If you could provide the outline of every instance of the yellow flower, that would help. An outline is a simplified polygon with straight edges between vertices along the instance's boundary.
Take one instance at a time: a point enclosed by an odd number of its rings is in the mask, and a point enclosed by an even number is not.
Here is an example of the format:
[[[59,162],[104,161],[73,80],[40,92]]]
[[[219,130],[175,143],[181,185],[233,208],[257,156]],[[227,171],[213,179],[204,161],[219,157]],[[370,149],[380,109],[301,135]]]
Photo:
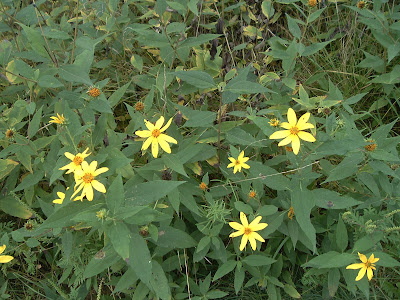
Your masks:
[[[162,133],[169,127],[172,121],[172,118],[168,121],[164,127],[162,127],[164,122],[164,118],[165,117],[161,116],[154,125],[150,121],[144,120],[146,126],[148,130],[136,131],[135,134],[142,138],[148,138],[144,142],[141,149],[146,150],[152,144],[152,154],[154,158],[157,158],[159,150],[159,145],[166,153],[171,153],[171,149],[168,143],[172,143],[177,144],[177,141],[173,138],[167,135]]]
[[[86,197],[89,201],[93,201],[93,188],[102,193],[107,193],[104,185],[95,179],[95,177],[109,170],[107,167],[103,167],[96,170],[97,165],[97,161],[93,161],[90,165],[85,161],[83,161],[80,169],[75,170],[75,191],[71,197],[72,198],[79,192],[83,189],[81,196],[74,199],[74,201],[79,200],[83,201],[83,197],[87,196]]]
[[[278,119],[274,118],[272,119],[267,123],[271,124],[269,125],[273,127],[278,127],[280,122]]]
[[[14,257],[8,255],[0,255],[0,263],[7,263],[14,259]],[[5,245],[1,246],[0,247],[0,254],[2,254],[4,251],[6,247]]]
[[[241,168],[249,169],[251,167],[244,162],[247,162],[249,159],[249,157],[244,157],[244,151],[242,151],[239,155],[237,159],[235,159],[232,157],[227,158],[232,162],[226,167],[229,168],[234,167],[234,175],[237,171],[241,172]]]
[[[203,182],[201,182],[199,186],[202,191],[203,189],[203,191],[207,189],[208,188],[207,184],[206,184]]]
[[[90,96],[94,98],[98,97],[101,93],[100,89],[94,86],[92,86],[92,88],[91,86],[87,92]]]
[[[53,119],[48,122],[50,123],[54,123],[62,125],[65,124],[66,119],[65,118],[62,113],[60,116],[57,112],[57,117],[53,116],[49,118]]]
[[[65,152],[64,154],[67,158],[71,160],[72,162],[66,165],[61,168],[58,169],[61,170],[69,170],[65,173],[68,174],[74,172],[77,170],[81,169],[81,165],[85,158],[89,156],[92,153],[88,153],[86,152],[90,149],[88,147],[84,152],[74,155],[68,152]]]
[[[270,139],[284,139],[279,142],[278,146],[284,146],[290,143],[293,149],[293,153],[296,155],[298,154],[300,147],[300,139],[310,142],[314,142],[317,140],[309,133],[302,130],[314,128],[314,125],[306,122],[310,119],[310,113],[306,113],[300,117],[298,121],[294,110],[290,107],[287,114],[288,118],[288,122],[283,122],[280,126],[287,130],[282,130],[274,132],[270,137]]]
[[[358,274],[358,275],[355,280],[358,281],[362,279],[364,276],[366,272],[367,274],[368,280],[371,280],[373,276],[373,270],[376,270],[375,265],[376,262],[379,261],[379,258],[374,258],[374,254],[371,254],[371,255],[368,260],[366,256],[358,252],[359,258],[362,262],[357,264],[352,264],[346,267],[346,269],[361,269]]]
[[[360,9],[363,9],[365,6],[365,1],[360,1],[357,3],[357,7]]]
[[[65,198],[65,193],[61,192],[57,192],[57,196],[60,198],[58,199],[53,200],[53,203],[58,204],[62,204]]]
[[[234,229],[239,231],[231,233],[229,237],[237,237],[243,235],[239,249],[242,251],[245,247],[248,241],[250,241],[251,246],[253,250],[256,250],[256,239],[262,242],[266,242],[256,231],[262,230],[269,225],[266,223],[259,223],[262,218],[261,216],[256,217],[249,225],[246,215],[242,212],[240,212],[240,219],[242,224],[235,222],[230,222],[229,225]]]

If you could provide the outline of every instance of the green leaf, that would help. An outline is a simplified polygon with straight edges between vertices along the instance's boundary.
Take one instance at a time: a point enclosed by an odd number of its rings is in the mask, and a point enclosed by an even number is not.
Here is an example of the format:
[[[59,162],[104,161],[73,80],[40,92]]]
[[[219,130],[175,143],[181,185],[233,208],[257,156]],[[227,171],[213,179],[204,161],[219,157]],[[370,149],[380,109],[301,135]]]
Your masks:
[[[314,248],[309,250],[316,251],[316,231],[310,220],[311,209],[315,206],[315,199],[310,191],[306,190],[300,191],[302,190],[296,190],[291,193],[292,199],[292,205],[296,216],[296,220],[310,241]]]
[[[346,266],[354,262],[356,258],[355,255],[348,253],[339,253],[335,251],[332,251],[325,253],[314,258],[301,266],[304,267],[308,267],[321,269],[328,268],[338,268]]]
[[[263,14],[267,17],[268,20],[270,20],[272,16],[273,16],[275,12],[272,1],[270,0],[264,0],[261,6]]]
[[[190,84],[200,89],[203,89],[216,88],[216,84],[214,80],[208,73],[201,71],[176,71],[175,74],[177,77]]]
[[[321,189],[316,189],[311,191],[314,197],[317,206],[322,208],[329,209],[342,209],[357,205],[361,203],[363,202],[361,202],[356,200],[351,197],[347,196],[343,196],[333,191],[327,190],[328,189],[323,189],[319,188]]]
[[[49,56],[46,50],[45,43],[45,42],[43,38],[39,32],[33,28],[27,26],[21,23],[16,22],[22,27],[25,34],[30,43],[29,43],[33,50],[42,57],[49,58]]]
[[[131,64],[140,72],[138,73],[141,73],[143,69],[143,60],[141,56],[134,54],[133,54],[130,60]]]
[[[240,290],[242,288],[245,276],[244,268],[240,268],[236,267],[234,281],[235,294],[236,293],[237,295]]]
[[[295,288],[295,287],[289,284],[285,284],[284,289],[285,292],[290,296],[297,299],[301,298],[301,296]]]
[[[288,15],[290,14],[286,14],[288,25],[289,30],[292,35],[298,39],[302,38],[301,37],[301,31],[295,19],[292,18]]]
[[[340,277],[340,271],[337,269],[330,269],[328,273],[328,285],[329,295],[330,297],[334,297],[338,288]]]
[[[160,199],[164,197],[177,187],[186,181],[174,181],[154,180],[154,181],[143,183],[138,184],[131,187],[127,184],[125,185],[126,189],[126,193],[125,195],[127,205],[138,206],[151,204]]]
[[[189,248],[197,246],[197,243],[190,235],[183,231],[172,227],[167,226],[159,229],[159,236],[158,240],[156,244],[161,247],[172,248]]]
[[[28,219],[32,217],[32,213],[28,208],[21,204],[12,196],[8,196],[4,197],[0,197],[0,209],[5,213],[12,216],[24,219]]]
[[[271,89],[266,88],[258,83],[249,81],[245,81],[237,82],[232,83],[232,79],[226,86],[224,89],[224,92],[228,92],[238,94],[250,94],[263,93],[267,93],[269,92],[276,93],[270,90]]]
[[[40,87],[47,88],[57,88],[65,86],[57,79],[53,76],[49,75],[45,75],[38,78],[38,84]]]
[[[182,163],[180,160],[178,155],[170,154],[166,155],[165,154],[162,158],[166,166],[176,172],[183,175],[183,176],[188,177],[188,176],[185,171]]]
[[[342,251],[342,252],[346,250],[348,243],[348,235],[346,227],[341,217],[339,217],[339,220],[336,229],[336,243],[340,251]]]
[[[112,215],[116,215],[115,214],[119,209],[124,202],[125,198],[124,193],[124,189],[121,175],[118,175],[114,180],[110,186],[107,191],[106,198],[106,204]]]
[[[0,180],[7,176],[19,163],[10,159],[0,159]]]
[[[400,262],[398,261],[388,254],[383,252],[373,252],[375,258],[379,258],[379,261],[375,263],[378,266],[394,268],[394,267],[398,267],[400,266]],[[368,257],[369,259],[369,256]]]
[[[89,86],[92,86],[93,84],[89,77],[87,73],[83,72],[81,68],[79,66],[73,65],[65,65],[61,67],[60,66],[59,73],[60,77],[68,82],[81,83],[85,84]]]
[[[196,37],[190,37],[183,41],[178,47],[179,48],[190,48],[201,45],[219,37],[220,37],[220,34],[203,34]]]
[[[263,147],[262,142],[258,142],[252,135],[242,129],[238,127],[236,127],[226,133],[226,138],[231,144],[248,146],[250,145],[254,147]]]
[[[157,296],[163,300],[168,300],[172,299],[171,296],[171,291],[169,286],[169,282],[165,274],[163,269],[160,264],[156,261],[154,261],[153,264],[153,272],[150,283]]]
[[[130,86],[131,82],[128,82],[128,83],[121,87],[117,90],[109,97],[108,101],[110,106],[113,107],[117,105],[120,101],[128,88]]]
[[[358,152],[344,158],[342,162],[338,165],[331,171],[330,172],[328,177],[323,183],[340,180],[354,175],[358,170],[358,165],[364,158],[362,154],[363,153]]]
[[[276,206],[272,205],[263,205],[257,212],[257,214],[263,216],[267,216],[272,215],[278,211],[278,208]]]
[[[260,266],[269,265],[277,261],[269,257],[262,255],[249,255],[242,260],[242,262],[247,264],[251,266]]]
[[[115,222],[113,223],[108,227],[106,232],[110,239],[115,251],[124,259],[130,257],[130,242],[133,238],[131,237],[131,233],[126,224],[121,221],[122,222]],[[137,247],[137,245],[134,246]]]
[[[219,266],[219,267],[213,278],[213,282],[224,276],[230,272],[234,269],[237,263],[237,262],[233,260],[229,260],[231,261],[228,261]]]
[[[253,210],[251,206],[242,202],[243,201],[236,201],[235,200],[234,205],[237,211],[243,212],[248,215],[253,213]]]
[[[16,192],[30,187],[36,184],[41,180],[42,180],[45,174],[46,173],[42,170],[38,170],[31,174],[27,175],[23,180],[14,190],[14,192]]]
[[[112,247],[110,243],[96,254],[94,256],[86,267],[83,276],[84,279],[92,277],[97,275],[105,270],[117,262],[120,258],[115,252]]]
[[[228,295],[228,293],[218,290],[213,290],[208,292],[207,293],[205,296],[207,299],[219,299],[224,297]]]
[[[216,119],[216,115],[217,115],[215,112],[207,111],[194,110],[184,106],[179,105],[175,105],[185,116],[188,119],[183,126],[186,127],[211,127]]]
[[[314,54],[323,49],[327,45],[332,41],[325,41],[327,42],[318,43],[314,43],[309,46],[305,47],[304,51],[301,53],[299,54],[304,57],[307,56]]]
[[[35,135],[39,128],[41,119],[42,117],[42,106],[41,108],[37,110],[29,124],[28,131],[28,137],[31,138]]]
[[[129,263],[135,272],[142,282],[149,284],[152,278],[152,272],[153,264],[150,252],[145,241],[139,234],[135,233],[131,235],[131,239],[129,253]]]
[[[129,288],[135,284],[138,279],[138,277],[135,272],[132,268],[128,268],[124,274],[124,275],[121,276],[113,291],[113,294],[117,293]]]
[[[197,247],[196,252],[197,253],[201,251],[207,246],[211,243],[211,238],[208,236],[204,236],[199,242]]]

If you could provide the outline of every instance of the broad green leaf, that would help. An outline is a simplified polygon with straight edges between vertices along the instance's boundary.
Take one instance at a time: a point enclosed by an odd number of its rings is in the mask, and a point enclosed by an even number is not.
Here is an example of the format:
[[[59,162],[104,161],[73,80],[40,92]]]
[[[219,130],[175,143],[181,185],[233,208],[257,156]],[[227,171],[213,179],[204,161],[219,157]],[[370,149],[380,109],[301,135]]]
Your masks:
[[[327,42],[315,43],[314,43],[309,46],[305,47],[304,51],[301,53],[299,54],[304,57],[307,56],[314,54],[323,49],[327,45],[332,41],[325,41]]]
[[[130,60],[131,64],[140,72],[138,73],[141,73],[143,69],[143,60],[141,56],[135,54],[133,55],[132,56]]]
[[[166,166],[176,172],[183,175],[183,176],[188,177],[183,166],[183,164],[180,160],[179,155],[169,154],[168,155],[164,155],[162,158]]]
[[[130,85],[131,84],[129,81],[128,83],[121,87],[117,90],[109,97],[108,101],[111,107],[113,107],[117,105],[121,100],[126,91]]]
[[[249,255],[242,260],[242,262],[247,264],[251,266],[258,266],[269,265],[277,261],[269,257],[262,255]]]
[[[302,38],[301,37],[301,31],[295,19],[292,18],[288,15],[290,14],[286,14],[287,21],[289,30],[292,35],[298,39]]]
[[[38,84],[40,87],[47,88],[57,88],[65,86],[57,79],[53,76],[49,75],[45,75],[40,77],[39,76]]]
[[[395,259],[390,255],[386,253],[382,252],[376,252],[374,251],[373,253],[375,258],[379,258],[379,261],[377,262],[376,263],[377,266],[387,267],[391,268],[398,267],[400,266],[400,262]],[[369,258],[369,255],[366,257]]]
[[[301,297],[301,296],[293,285],[287,284],[285,284],[284,288],[283,288],[286,293],[290,296],[296,299],[300,299]]]
[[[177,77],[190,84],[200,89],[203,89],[216,88],[216,84],[214,80],[208,73],[201,71],[196,71],[190,70],[192,71],[176,71],[175,74]]]
[[[253,213],[253,210],[251,206],[242,202],[243,201],[235,201],[234,204],[235,207],[239,212],[243,212],[248,215]]]
[[[73,65],[65,65],[61,67],[60,66],[59,73],[60,77],[68,82],[81,83],[85,84],[89,86],[92,86],[93,84],[89,77],[87,73],[83,72],[81,68],[79,66]]]
[[[168,300],[172,299],[171,296],[171,291],[169,286],[169,282],[162,267],[161,266],[157,261],[153,261],[153,272],[151,278],[150,283],[153,289],[158,297],[163,300]]]
[[[131,235],[131,240],[129,252],[129,263],[135,272],[142,282],[149,284],[152,277],[152,272],[153,264],[150,252],[147,246],[146,242],[143,237],[136,233]]]
[[[188,120],[184,123],[183,127],[211,127],[216,119],[216,115],[217,115],[215,112],[207,111],[194,110],[188,107],[183,106],[179,105],[175,105],[179,111],[180,110],[183,114]]]
[[[196,250],[197,253],[201,251],[207,246],[211,243],[211,238],[208,236],[204,236],[199,242],[197,247]]]
[[[32,212],[25,206],[20,203],[12,196],[7,196],[5,197],[0,197],[0,210],[1,210],[5,213],[12,216],[24,219],[28,219],[32,217]]]
[[[220,34],[203,34],[196,37],[190,37],[183,41],[178,47],[179,48],[190,48],[201,45],[210,41],[216,38],[220,37]]]
[[[126,224],[121,221],[119,222],[115,222],[113,223],[108,227],[106,232],[110,239],[115,251],[124,259],[131,258],[129,250],[130,250],[130,241],[134,239],[130,231],[126,225]],[[134,247],[137,247],[136,243]]]
[[[39,128],[41,119],[42,117],[42,106],[41,108],[37,110],[29,124],[28,131],[28,137],[31,138],[35,135]]]
[[[172,248],[191,248],[197,246],[197,242],[187,233],[179,229],[167,226],[159,229],[159,236],[158,240],[156,244],[161,247]]]
[[[364,158],[362,154],[363,153],[358,152],[344,158],[342,162],[341,162],[330,172],[328,177],[323,183],[340,180],[345,178],[350,177],[356,174],[358,170],[358,165]]]
[[[343,267],[356,262],[356,255],[355,255],[348,253],[339,253],[335,251],[330,251],[328,252],[320,255],[312,259],[306,263],[301,266],[304,267],[308,267],[321,269],[328,268],[338,268]]]
[[[227,92],[238,94],[246,94],[267,93],[276,93],[270,90],[271,89],[266,88],[258,83],[249,81],[236,82],[232,83],[232,79],[226,86],[224,89],[224,93]]]
[[[10,159],[0,159],[0,180],[1,180],[7,176],[18,164],[19,163]]]
[[[240,268],[236,267],[234,281],[235,294],[239,294],[238,293],[240,290],[242,288],[245,276],[244,268]]]
[[[267,216],[272,215],[278,211],[278,208],[276,206],[272,205],[263,205],[257,212],[257,214],[263,216]]]
[[[137,184],[133,186],[125,185],[126,189],[125,197],[127,205],[136,206],[146,205],[151,204],[160,199],[164,197],[177,187],[186,181],[174,181],[154,180],[154,181],[143,183]]]
[[[237,262],[233,260],[229,260],[231,261],[228,261],[219,266],[219,267],[214,276],[213,281],[215,281],[224,276],[230,272],[234,269],[237,263]]]
[[[272,16],[273,16],[275,12],[272,1],[270,0],[263,0],[261,7],[262,9],[263,14],[270,20]]]
[[[111,245],[112,244],[109,244],[98,252],[90,261],[88,265],[87,265],[83,274],[83,279],[89,278],[95,276],[104,271],[111,266],[117,262],[120,258],[115,252]]]
[[[122,179],[121,175],[118,175],[114,180],[110,186],[107,191],[106,198],[106,202],[107,206],[113,216],[116,213],[124,202],[125,199],[124,190]]]
[[[42,180],[45,174],[45,172],[41,170],[37,170],[32,174],[30,174],[26,176],[23,180],[14,190],[16,192],[30,187],[36,184],[41,180]]]
[[[117,284],[116,285],[114,290],[113,291],[114,294],[122,291],[134,285],[139,278],[138,277],[134,271],[133,268],[128,268],[124,274],[119,279]]]
[[[317,206],[322,208],[329,209],[342,209],[357,205],[361,203],[363,202],[361,202],[356,200],[351,197],[347,196],[343,196],[333,191],[327,190],[328,189],[323,189],[319,188],[321,189],[315,189],[311,191],[315,199],[316,203]]]
[[[338,223],[336,229],[336,243],[338,247],[339,250],[343,252],[344,251],[346,250],[348,243],[348,236],[346,227],[341,217],[339,217]]]
[[[30,41],[30,45],[35,52],[41,56],[47,58],[49,58],[48,52],[46,50],[45,42],[43,38],[39,32],[33,28],[17,22],[23,29],[24,32],[28,40]]]
[[[329,295],[330,297],[334,297],[338,288],[340,277],[340,271],[337,269],[330,269],[328,273],[328,285]]]

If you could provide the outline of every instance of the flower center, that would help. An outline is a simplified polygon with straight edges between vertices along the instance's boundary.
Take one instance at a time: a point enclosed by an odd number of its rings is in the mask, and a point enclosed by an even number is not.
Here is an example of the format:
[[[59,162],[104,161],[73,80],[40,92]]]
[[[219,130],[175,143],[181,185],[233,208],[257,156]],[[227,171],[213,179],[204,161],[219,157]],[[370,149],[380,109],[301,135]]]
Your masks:
[[[295,135],[297,135],[299,133],[299,129],[295,126],[293,126],[292,128],[291,126],[290,133],[290,134]]]
[[[235,163],[235,165],[240,165],[241,164],[239,160],[236,160]]]
[[[154,129],[152,132],[152,136],[156,138],[159,136],[160,136],[161,133],[159,129]]]
[[[90,183],[93,181],[94,177],[92,173],[85,173],[82,177],[82,179],[84,182],[89,184]]]
[[[247,226],[244,230],[244,234],[246,235],[250,235],[252,233],[252,229],[248,227]]]
[[[78,166],[81,165],[82,161],[83,163],[83,158],[79,156],[75,156],[73,160],[73,163]]]
[[[371,266],[371,262],[367,261],[365,264],[366,268],[370,268]]]

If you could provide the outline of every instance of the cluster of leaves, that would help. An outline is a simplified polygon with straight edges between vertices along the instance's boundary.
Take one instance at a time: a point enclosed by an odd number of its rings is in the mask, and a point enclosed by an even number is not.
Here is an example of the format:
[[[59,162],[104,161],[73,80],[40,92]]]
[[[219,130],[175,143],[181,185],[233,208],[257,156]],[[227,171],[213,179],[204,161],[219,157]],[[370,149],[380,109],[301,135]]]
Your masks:
[[[311,289],[325,298],[340,293],[362,294],[368,298],[373,285],[365,278],[355,282],[357,272],[345,268],[357,261],[357,251],[377,257],[374,282],[392,298],[399,298],[398,286],[400,211],[399,124],[400,42],[400,5],[382,0],[377,0],[360,8],[354,3],[344,4],[324,2],[309,6],[308,1],[292,0],[237,1],[161,0],[37,1],[31,4],[15,0],[0,0],[0,176],[1,244],[15,259],[1,267],[0,291],[2,298],[82,299],[93,296],[106,299],[117,297],[173,299],[215,299],[241,293],[242,300],[250,289],[258,289],[272,299],[299,298]],[[70,201],[76,179],[60,169],[68,163],[65,153],[82,153],[87,147],[91,153],[88,162],[95,161],[109,170],[98,179],[106,188],[106,194],[95,192],[93,201]],[[297,154],[289,147],[281,147],[269,137],[278,130],[274,125],[287,119],[285,115],[289,108],[301,113],[310,112],[314,143],[303,142]],[[155,123],[161,117],[174,119],[167,132],[178,143],[171,146],[171,153],[161,152],[156,155],[142,147],[144,140],[134,133],[146,129],[145,119]],[[239,251],[240,238],[230,238],[229,221],[238,221],[242,211],[251,221],[260,216],[268,226],[258,232],[265,242]],[[249,158],[246,169],[228,168],[242,152]],[[65,198],[60,205],[53,203],[60,191]],[[361,47],[342,48],[346,41]],[[225,285],[218,281],[230,278]]]

